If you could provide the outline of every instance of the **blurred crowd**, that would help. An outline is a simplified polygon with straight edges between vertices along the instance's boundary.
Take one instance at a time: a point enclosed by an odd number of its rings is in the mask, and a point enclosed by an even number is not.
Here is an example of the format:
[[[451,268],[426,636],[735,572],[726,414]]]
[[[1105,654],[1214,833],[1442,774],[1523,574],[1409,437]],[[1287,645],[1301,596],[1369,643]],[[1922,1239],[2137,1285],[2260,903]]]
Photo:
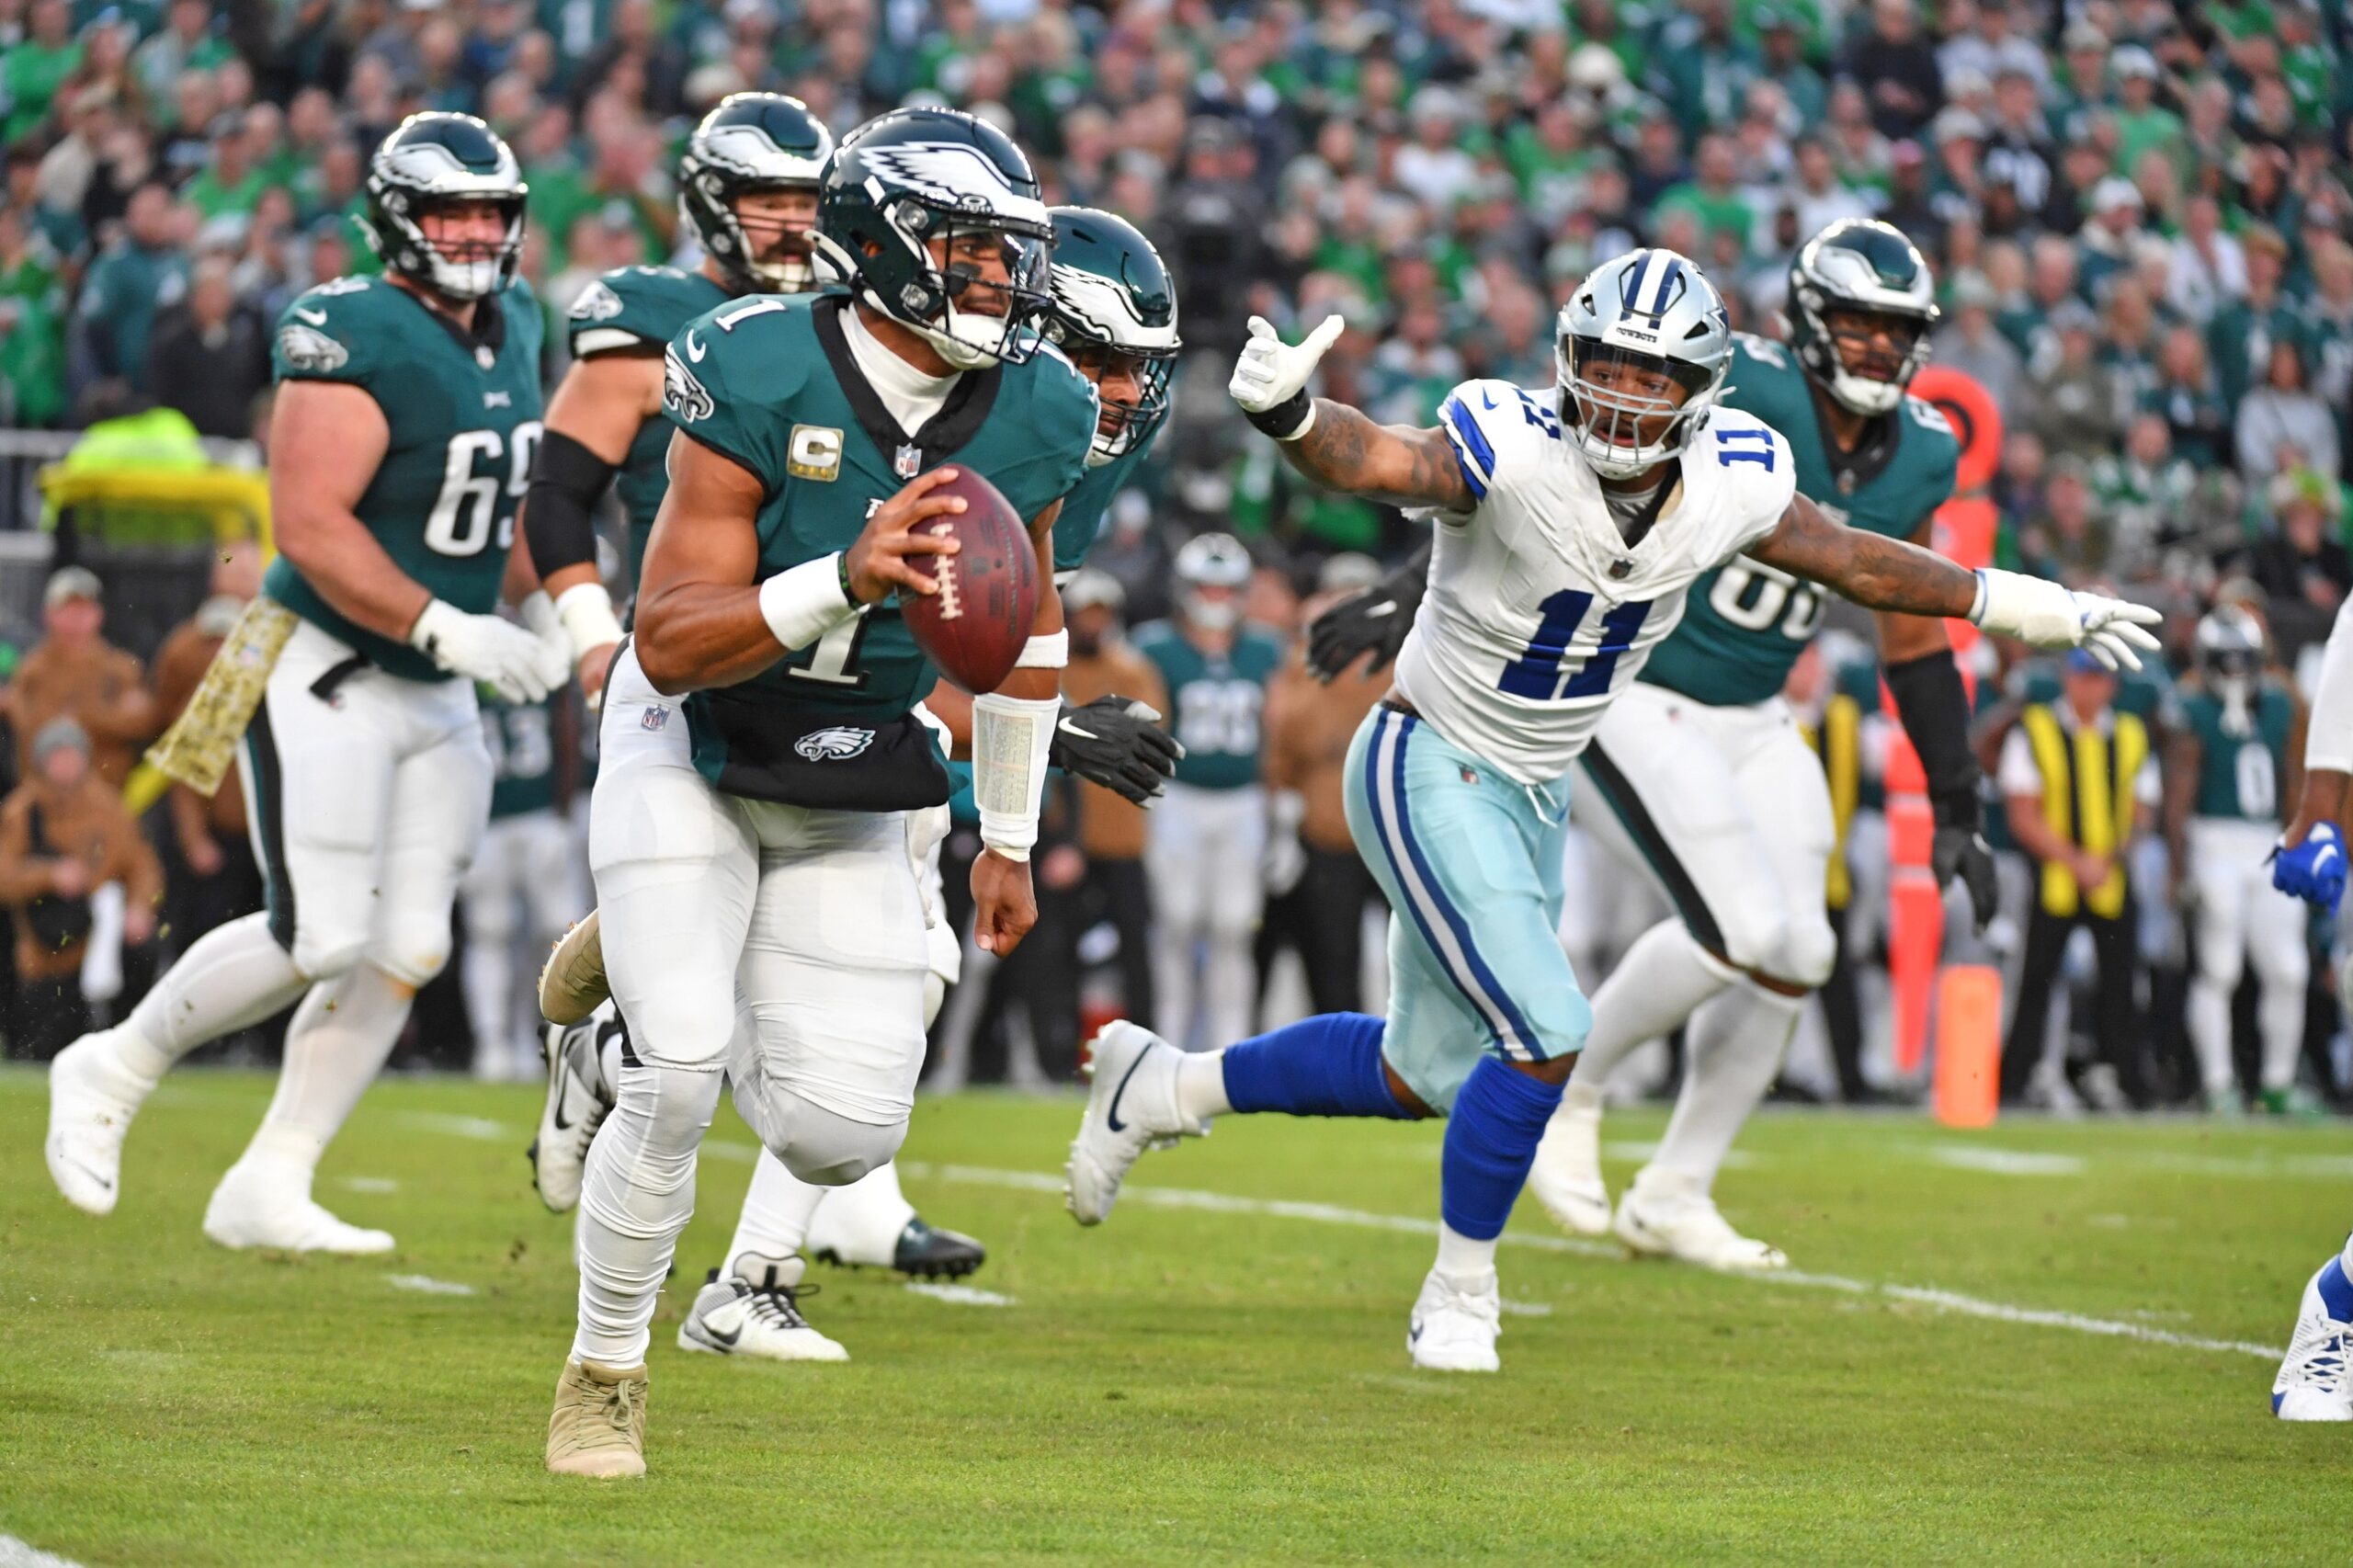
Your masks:
[[[1186,345],[1174,419],[1136,488],[1115,502],[1096,556],[1130,623],[1168,615],[1176,548],[1206,530],[1238,535],[1260,567],[1252,616],[1279,644],[1295,633],[1302,599],[1413,547],[1416,526],[1382,507],[1312,492],[1233,414],[1222,382],[1253,312],[1292,331],[1339,312],[1350,328],[1325,363],[1324,391],[1392,421],[1425,423],[1448,387],[1473,374],[1549,384],[1553,307],[1587,268],[1639,243],[1673,245],[1704,263],[1744,328],[1772,335],[1794,245],[1834,218],[1877,214],[1903,227],[1935,266],[1943,308],[1934,358],[1984,384],[2006,426],[1991,486],[2002,563],[2149,598],[2172,611],[2177,671],[2197,615],[2221,595],[2260,615],[2281,668],[2303,672],[2353,579],[2344,468],[2353,421],[2353,203],[2347,155],[2353,8],[2296,0],[2088,0],[2016,6],[1986,0],[1358,0],[1074,5],[1059,0],[0,0],[0,426],[67,428],[160,406],[210,437],[257,435],[267,393],[267,331],[287,299],[317,280],[377,265],[357,222],[368,150],[406,112],[427,108],[479,113],[515,145],[531,188],[525,271],[552,318],[608,267],[697,259],[675,210],[675,156],[695,117],[731,90],[791,91],[843,131],[893,103],[948,102],[997,120],[1032,153],[1051,200],[1096,203],[1129,215],[1155,241],[1177,278]],[[82,752],[103,778],[135,725],[76,709],[74,733],[12,710],[21,778],[36,782]],[[165,905],[207,860],[164,835]],[[1071,952],[1101,938],[1105,919],[1072,916]],[[1002,1036],[1000,1006],[965,1026],[979,1040]],[[160,672],[142,726],[170,707]],[[0,867],[0,895],[39,901]]]

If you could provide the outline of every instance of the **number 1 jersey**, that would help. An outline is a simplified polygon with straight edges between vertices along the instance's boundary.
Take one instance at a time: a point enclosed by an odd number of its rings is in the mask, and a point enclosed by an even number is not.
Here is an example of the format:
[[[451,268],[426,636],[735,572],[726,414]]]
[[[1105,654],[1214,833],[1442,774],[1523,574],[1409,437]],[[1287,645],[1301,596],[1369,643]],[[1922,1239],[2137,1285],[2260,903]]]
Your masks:
[[[1648,533],[1628,546],[1594,472],[1563,434],[1548,389],[1540,394],[1497,380],[1461,384],[1443,403],[1439,419],[1476,505],[1468,514],[1438,516],[1427,594],[1396,664],[1396,691],[1445,737],[1528,785],[1557,780],[1585,746],[1608,705],[1681,619],[1688,586],[1704,573],[1772,533],[1794,494],[1794,465],[1782,437],[1754,416],[1716,408],[1667,466],[1678,487]]]

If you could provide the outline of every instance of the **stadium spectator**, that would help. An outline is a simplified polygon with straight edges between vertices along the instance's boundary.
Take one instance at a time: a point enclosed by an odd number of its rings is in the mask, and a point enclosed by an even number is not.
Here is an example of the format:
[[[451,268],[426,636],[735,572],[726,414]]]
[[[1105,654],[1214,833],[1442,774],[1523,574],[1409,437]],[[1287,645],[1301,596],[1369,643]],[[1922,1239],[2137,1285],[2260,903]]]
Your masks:
[[[216,254],[195,263],[185,305],[159,319],[145,379],[158,403],[184,413],[201,435],[237,438],[249,433],[253,401],[269,384],[268,332],[257,312],[239,301],[231,262]]]
[[[166,797],[169,852],[166,911],[172,945],[180,950],[214,927],[262,906],[262,881],[248,835],[241,774],[232,768],[209,801],[185,784],[174,782]],[[178,718],[234,623],[259,589],[262,563],[258,548],[248,542],[226,547],[211,567],[209,597],[191,618],[173,630],[159,647],[153,665],[154,721],[160,730]]]
[[[2239,473],[2250,487],[2262,485],[2281,470],[2302,464],[2334,481],[2340,473],[2337,415],[2308,387],[2303,351],[2299,340],[2282,335],[2272,342],[2266,378],[2238,402],[2234,423],[2234,445]]]
[[[2270,525],[2254,549],[2249,574],[2268,596],[2268,619],[2284,659],[2291,662],[2305,645],[2325,638],[2339,607],[2353,589],[2353,557],[2331,530],[2341,523],[2342,497],[2337,485],[2308,467],[2277,473],[2259,493],[2270,516]]]
[[[9,1030],[12,1055],[44,1061],[89,1028],[90,1015],[82,983],[84,964],[94,938],[142,946],[153,938],[163,886],[161,867],[113,789],[92,767],[90,739],[70,717],[50,719],[33,736],[28,778],[0,804],[0,902],[9,905],[15,919],[19,1011]],[[119,929],[99,929],[99,893],[111,883],[120,891]]]
[[[1868,24],[1858,38],[1847,62],[1851,74],[1866,92],[1872,125],[1889,138],[1912,137],[1920,131],[1940,111],[1946,99],[1936,50],[1921,33],[1913,0],[1872,0]]]
[[[151,336],[158,312],[179,302],[186,291],[188,265],[183,247],[189,233],[183,212],[165,186],[150,182],[132,193],[124,219],[123,233],[92,261],[82,292],[76,335],[86,378],[124,383],[134,391],[144,391]]]
[[[143,684],[140,661],[104,640],[100,580],[85,567],[66,566],[51,574],[42,594],[44,637],[19,661],[6,695],[7,713],[17,738],[19,776],[30,774],[32,741],[53,718],[71,718],[79,724],[97,778],[119,789],[136,759],[136,747],[156,732],[153,701]]]

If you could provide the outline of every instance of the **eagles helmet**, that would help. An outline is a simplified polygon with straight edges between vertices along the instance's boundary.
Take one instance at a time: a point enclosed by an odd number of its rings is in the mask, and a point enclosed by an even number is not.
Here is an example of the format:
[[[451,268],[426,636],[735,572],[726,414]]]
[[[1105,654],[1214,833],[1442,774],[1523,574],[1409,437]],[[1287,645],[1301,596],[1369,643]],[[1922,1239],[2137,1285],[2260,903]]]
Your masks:
[[[1050,209],[1053,233],[1050,274],[1050,301],[1040,328],[1046,339],[1060,347],[1097,386],[1103,414],[1086,461],[1090,467],[1101,467],[1149,440],[1168,414],[1170,376],[1181,345],[1176,326],[1176,304],[1170,276],[1153,244],[1124,218],[1084,206]],[[1114,401],[1099,378],[1131,369],[1137,392],[1133,400]]]
[[[485,122],[469,115],[438,111],[411,114],[372,153],[366,180],[363,226],[387,270],[454,301],[472,301],[489,295],[513,278],[522,249],[527,187],[511,149]],[[420,221],[440,206],[477,201],[494,202],[506,218],[503,237],[495,242],[437,242],[427,237]]]
[[[2211,679],[2225,681],[2248,681],[2259,673],[2264,662],[2266,638],[2263,626],[2250,611],[2236,604],[2219,605],[2198,622],[2194,640],[2198,667]]]
[[[1246,547],[1231,534],[1209,533],[1194,537],[1180,549],[1175,560],[1178,604],[1187,619],[1211,631],[1228,631],[1241,619],[1241,594],[1250,582],[1256,567]],[[1213,599],[1203,597],[1202,589],[1228,589],[1227,596]]]
[[[1679,453],[1701,426],[1721,394],[1732,358],[1731,331],[1722,297],[1694,262],[1670,249],[1635,249],[1591,272],[1562,309],[1556,322],[1556,400],[1563,426],[1574,431],[1577,449],[1597,473],[1610,479],[1630,479]],[[1648,395],[1593,380],[1607,366],[1629,367],[1668,381],[1684,392],[1680,401],[1662,392]],[[1665,428],[1644,442],[1644,424],[1665,417]]]
[[[735,291],[803,292],[814,285],[808,230],[783,229],[781,254],[764,258],[759,236],[747,233],[734,204],[741,195],[759,191],[804,190],[814,196],[835,145],[831,131],[801,100],[776,93],[741,92],[727,96],[694,130],[679,164],[680,213]]]
[[[1038,344],[1036,326],[1047,302],[1047,260],[1053,230],[1029,161],[1006,135],[973,115],[940,108],[904,108],[885,113],[854,131],[838,148],[822,182],[815,250],[824,272],[854,288],[866,303],[926,337],[954,368],[966,370],[1029,358]],[[972,258],[975,240],[993,244],[1006,274],[1003,283],[985,278]],[[930,252],[935,241],[944,246],[941,259]],[[1001,309],[973,308],[984,300]]]
[[[1924,256],[1899,229],[1876,220],[1847,219],[1831,224],[1801,247],[1790,268],[1787,305],[1791,347],[1807,374],[1849,412],[1869,416],[1887,415],[1899,406],[1907,386],[1930,356],[1928,334],[1939,317],[1931,271]],[[1859,374],[1841,356],[1828,317],[1834,312],[1885,318],[1901,349],[1898,355],[1876,355]]]

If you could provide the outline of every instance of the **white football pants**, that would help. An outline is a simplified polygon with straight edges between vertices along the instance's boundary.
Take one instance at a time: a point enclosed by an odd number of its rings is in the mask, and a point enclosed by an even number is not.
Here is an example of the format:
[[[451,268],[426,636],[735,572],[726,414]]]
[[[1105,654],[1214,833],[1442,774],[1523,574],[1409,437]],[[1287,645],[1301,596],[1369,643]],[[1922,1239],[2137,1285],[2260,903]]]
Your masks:
[[[2200,817],[2188,823],[2188,867],[2195,894],[2193,919],[2197,934],[2197,969],[2190,983],[2187,1021],[2209,1095],[2236,1086],[2230,1002],[2250,960],[2258,980],[2263,1089],[2279,1090],[2292,1085],[2302,1042],[2309,970],[2305,904],[2272,887],[2268,859],[2280,828],[2277,823]]]
[[[1264,792],[1256,784],[1223,790],[1171,784],[1150,815],[1144,861],[1154,915],[1154,1030],[1181,1049],[1218,1049],[1251,1034],[1254,978],[1251,948],[1263,904],[1262,860],[1267,837]]]

